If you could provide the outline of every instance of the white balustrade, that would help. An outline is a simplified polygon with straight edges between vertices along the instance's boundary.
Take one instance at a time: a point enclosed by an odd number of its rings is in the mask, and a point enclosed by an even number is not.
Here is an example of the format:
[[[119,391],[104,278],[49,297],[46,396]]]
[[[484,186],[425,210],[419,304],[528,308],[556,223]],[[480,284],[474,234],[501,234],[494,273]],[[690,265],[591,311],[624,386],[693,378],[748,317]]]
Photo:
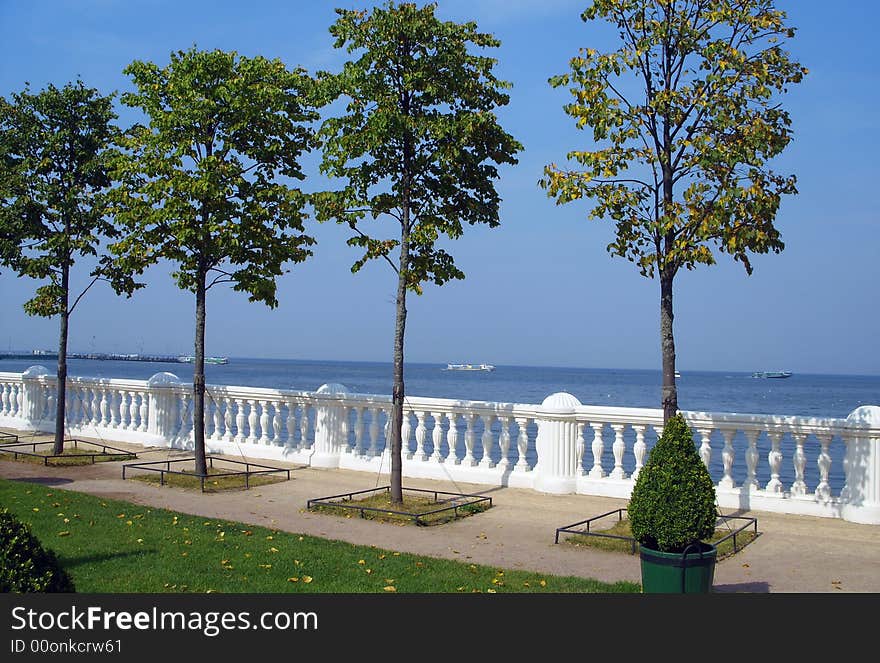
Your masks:
[[[591,406],[568,401],[564,408],[547,401],[536,405],[407,397],[402,432],[404,475],[494,485],[512,485],[540,490],[627,497],[648,457],[651,445],[662,433],[662,411],[653,409]],[[721,508],[754,509],[834,517],[880,524],[880,416],[871,408],[860,408],[847,419],[692,412],[683,413],[694,433],[696,451],[713,476]],[[205,401],[206,437],[212,451],[359,470],[388,473],[390,397],[321,389],[309,392],[211,385]],[[151,445],[187,446],[192,434],[192,386],[165,372],[147,381],[67,378],[66,427],[72,434]],[[33,367],[24,373],[0,373],[0,425],[11,428],[49,430],[54,420],[55,377],[42,367]],[[718,441],[720,456],[713,460],[712,436]]]

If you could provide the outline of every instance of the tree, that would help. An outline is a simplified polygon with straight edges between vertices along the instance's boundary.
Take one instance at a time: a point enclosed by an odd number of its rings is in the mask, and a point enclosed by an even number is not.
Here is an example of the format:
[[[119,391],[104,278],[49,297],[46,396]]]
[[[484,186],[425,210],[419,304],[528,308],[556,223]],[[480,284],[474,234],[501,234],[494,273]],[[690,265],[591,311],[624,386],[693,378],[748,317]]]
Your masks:
[[[786,14],[774,8],[772,0],[596,0],[581,16],[585,22],[602,19],[613,24],[619,32],[620,48],[606,54],[587,47],[570,61],[570,72],[550,79],[552,87],[568,86],[574,100],[564,108],[580,128],[591,127],[596,148],[569,152],[568,157],[582,168],[570,171],[550,164],[541,183],[558,205],[585,198],[595,199],[591,217],[612,219],[617,232],[607,251],[636,263],[642,275],[660,281],[660,327],[663,370],[662,401],[665,422],[678,411],[673,324],[673,281],[680,269],[715,264],[714,250],[732,255],[751,274],[750,253],[779,252],[785,247],[773,223],[783,194],[796,194],[796,177],[776,174],[767,165],[792,139],[789,114],[778,104],[778,97],[807,73],[783,48],[786,39],[793,37],[796,29],[785,26]]]
[[[63,453],[65,422],[68,332],[70,316],[87,291],[99,280],[108,281],[116,292],[130,294],[137,286],[131,275],[113,267],[103,249],[104,242],[118,234],[113,219],[107,218],[108,202],[106,194],[111,182],[108,159],[117,134],[111,96],[106,96],[78,81],[59,88],[52,85],[33,95],[27,85],[22,92],[13,94],[10,101],[0,98],[0,263],[10,267],[20,275],[49,282],[37,288],[35,296],[24,305],[27,314],[60,319],[55,430],[53,454]],[[95,257],[89,283],[71,299],[71,271],[79,258]]]
[[[500,42],[489,34],[480,33],[472,22],[462,24],[440,21],[435,15],[436,3],[418,7],[412,3],[389,3],[368,12],[336,9],[339,18],[329,31],[336,39],[334,46],[359,55],[346,63],[338,75],[324,74],[321,83],[326,103],[347,97],[346,114],[325,120],[318,135],[323,141],[322,172],[345,182],[343,190],[315,195],[318,220],[334,219],[356,233],[347,243],[363,249],[363,255],[351,268],[357,273],[369,259],[384,259],[397,274],[396,319],[393,346],[393,388],[390,438],[392,502],[401,504],[401,438],[404,396],[404,348],[407,290],[421,294],[425,281],[441,285],[452,279],[465,278],[450,254],[436,243],[441,235],[456,240],[463,234],[464,224],[497,226],[500,200],[493,183],[499,174],[494,164],[516,163],[514,155],[522,146],[500,127],[493,110],[508,103],[509,97],[502,91],[510,86],[493,75],[494,59],[469,52],[471,45],[481,48],[499,47]],[[374,231],[369,220],[390,219],[396,231],[389,237]]]
[[[138,272],[161,259],[173,263],[177,286],[196,295],[193,394],[193,434],[197,473],[206,474],[204,428],[206,294],[215,286],[226,283],[273,308],[277,306],[276,278],[287,271],[284,263],[305,261],[315,240],[304,233],[306,195],[289,181],[305,179],[298,160],[315,145],[311,124],[318,116],[308,99],[312,80],[302,69],[288,70],[281,61],[239,56],[236,52],[200,51],[194,48],[172,54],[167,67],[136,60],[125,69],[138,90],[121,95],[125,105],[143,110],[150,125],[135,124],[124,136],[118,166],[120,185],[113,192],[116,216],[125,224],[127,235],[111,247],[119,263]]]

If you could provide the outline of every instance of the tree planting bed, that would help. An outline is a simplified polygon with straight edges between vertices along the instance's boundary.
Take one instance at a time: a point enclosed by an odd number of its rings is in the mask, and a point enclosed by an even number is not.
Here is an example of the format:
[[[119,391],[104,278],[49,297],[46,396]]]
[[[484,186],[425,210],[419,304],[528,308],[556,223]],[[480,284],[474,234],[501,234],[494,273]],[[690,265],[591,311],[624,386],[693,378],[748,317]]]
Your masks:
[[[0,454],[11,455],[14,460],[21,460],[31,462],[40,462],[46,466],[50,464],[61,465],[77,465],[113,461],[137,459],[136,453],[97,442],[74,438],[64,440],[64,448],[61,454],[54,454],[54,441],[50,440],[8,443],[0,444]]]
[[[579,522],[556,528],[555,543],[560,543],[560,535],[566,535],[563,542],[581,546],[614,550],[635,554],[639,549],[639,544],[631,535],[628,521],[626,517],[627,508],[621,508],[601,514]],[[718,516],[715,534],[708,542],[716,546],[719,559],[735,554],[759,535],[756,518],[741,516]]]
[[[391,486],[385,486],[370,489],[307,500],[307,510],[349,517],[356,515],[362,518],[401,523],[411,523],[421,526],[436,525],[472,515],[486,510],[492,506],[492,498],[482,495],[457,493],[434,490],[402,487],[404,504],[391,504]]]
[[[160,461],[127,464],[123,466],[122,478],[138,479],[153,483],[186,488],[198,488],[203,492],[214,492],[218,490],[237,488],[249,489],[254,486],[290,479],[290,469],[225,458],[206,454],[207,474],[196,473],[194,457],[179,458]]]

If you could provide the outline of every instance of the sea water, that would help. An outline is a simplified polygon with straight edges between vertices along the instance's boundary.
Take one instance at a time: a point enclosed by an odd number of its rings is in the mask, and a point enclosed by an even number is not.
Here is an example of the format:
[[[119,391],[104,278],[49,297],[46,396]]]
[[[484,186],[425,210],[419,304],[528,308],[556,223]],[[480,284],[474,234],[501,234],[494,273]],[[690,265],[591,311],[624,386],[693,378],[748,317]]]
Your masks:
[[[406,363],[404,376],[407,395],[512,403],[538,404],[555,392],[569,392],[586,405],[660,408],[660,370],[607,369],[513,366],[497,366],[494,371],[446,371],[446,364]],[[857,407],[864,405],[880,405],[880,376],[796,374],[784,379],[755,378],[749,373],[726,371],[685,371],[677,381],[679,409],[694,411],[813,416],[844,418]],[[207,384],[313,391],[327,383],[341,383],[352,393],[391,395],[392,367],[390,363],[275,359],[230,358],[228,364],[205,366]],[[157,372],[171,372],[184,382],[191,382],[193,365],[180,363],[71,359],[68,363],[68,375],[75,376],[147,380]],[[33,365],[43,365],[54,375],[56,362],[36,359],[0,359],[0,372],[21,372]]]

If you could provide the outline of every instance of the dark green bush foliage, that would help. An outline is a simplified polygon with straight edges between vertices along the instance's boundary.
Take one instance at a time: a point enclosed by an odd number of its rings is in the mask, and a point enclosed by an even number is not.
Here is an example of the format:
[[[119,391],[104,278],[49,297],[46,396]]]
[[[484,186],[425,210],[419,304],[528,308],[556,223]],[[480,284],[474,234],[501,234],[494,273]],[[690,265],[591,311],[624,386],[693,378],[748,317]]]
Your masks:
[[[54,552],[43,548],[28,526],[17,519],[14,515],[4,508],[0,513],[0,591],[22,593],[75,592],[74,585],[71,579],[61,566]]]
[[[682,552],[688,544],[707,539],[714,533],[717,516],[714,484],[695,447],[690,429],[682,416],[678,414],[667,422],[662,435],[652,450],[635,483],[628,507],[628,514],[634,538],[647,547],[665,552]]]

